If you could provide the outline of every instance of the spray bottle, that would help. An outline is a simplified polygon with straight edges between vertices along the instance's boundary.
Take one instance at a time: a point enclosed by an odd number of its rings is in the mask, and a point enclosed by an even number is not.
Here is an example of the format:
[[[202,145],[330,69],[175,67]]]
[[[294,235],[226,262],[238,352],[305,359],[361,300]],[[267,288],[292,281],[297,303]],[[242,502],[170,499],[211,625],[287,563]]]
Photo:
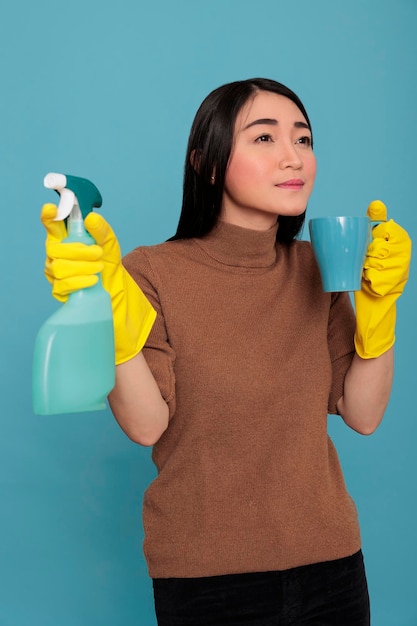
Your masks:
[[[114,339],[111,300],[100,281],[92,287],[81,289],[69,295],[68,299],[41,327],[36,338],[33,367],[33,410],[36,415],[46,415],[92,411],[106,408],[105,398],[114,386],[115,375]],[[64,242],[78,242],[90,245],[95,241],[84,228],[83,220],[94,207],[99,208],[102,203],[100,192],[88,179],[51,173],[44,178],[44,186],[61,194],[56,220],[67,219],[67,237]]]

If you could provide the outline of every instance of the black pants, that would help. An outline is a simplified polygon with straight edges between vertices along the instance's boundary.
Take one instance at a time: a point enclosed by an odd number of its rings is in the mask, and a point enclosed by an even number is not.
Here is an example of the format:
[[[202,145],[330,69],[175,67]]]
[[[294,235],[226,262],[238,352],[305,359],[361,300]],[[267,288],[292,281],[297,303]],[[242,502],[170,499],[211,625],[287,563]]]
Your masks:
[[[229,575],[200,578],[178,579],[157,579],[153,581],[156,614],[159,626],[369,626],[370,620],[368,588],[361,551],[352,556],[333,561],[299,567],[284,571]]]

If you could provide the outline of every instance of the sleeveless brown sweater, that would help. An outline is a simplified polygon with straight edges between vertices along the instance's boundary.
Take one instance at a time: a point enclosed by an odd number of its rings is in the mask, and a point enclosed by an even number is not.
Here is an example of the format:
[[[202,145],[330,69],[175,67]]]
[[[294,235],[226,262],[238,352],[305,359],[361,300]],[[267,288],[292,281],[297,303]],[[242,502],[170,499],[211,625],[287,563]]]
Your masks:
[[[353,355],[354,316],[348,294],[323,294],[317,266],[309,243],[296,241],[289,245],[276,244],[276,228],[262,233],[222,223],[203,239],[180,240],[136,249],[125,258],[126,266],[157,310],[157,320],[143,352],[170,408],[170,425],[152,451],[158,474],[144,496],[145,555],[151,577],[195,577],[244,572],[278,570],[344,557],[361,548],[356,508],[347,492],[335,449],[327,434],[327,413],[336,413],[336,403],[343,392],[343,381]]]

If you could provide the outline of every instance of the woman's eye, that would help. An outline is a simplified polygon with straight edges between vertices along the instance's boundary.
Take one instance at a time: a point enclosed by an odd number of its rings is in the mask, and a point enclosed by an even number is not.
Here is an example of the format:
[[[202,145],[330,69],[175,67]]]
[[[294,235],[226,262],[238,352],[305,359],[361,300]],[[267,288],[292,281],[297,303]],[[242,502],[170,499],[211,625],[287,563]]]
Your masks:
[[[271,135],[267,134],[266,134],[259,136],[256,140],[257,143],[265,142],[269,142],[273,140],[272,139]]]
[[[302,136],[304,137],[300,137],[297,141],[298,144],[300,144],[304,145],[308,147],[311,147],[312,143],[311,137],[309,136]]]

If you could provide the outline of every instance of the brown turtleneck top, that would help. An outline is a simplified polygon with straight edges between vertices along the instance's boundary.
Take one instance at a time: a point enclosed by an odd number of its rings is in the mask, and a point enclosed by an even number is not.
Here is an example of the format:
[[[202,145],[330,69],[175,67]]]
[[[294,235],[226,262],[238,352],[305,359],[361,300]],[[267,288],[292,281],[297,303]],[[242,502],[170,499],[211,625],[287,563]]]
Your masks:
[[[335,449],[327,434],[327,413],[336,413],[336,402],[343,393],[343,381],[353,355],[354,316],[348,294],[329,294],[322,291],[318,270],[309,242],[294,241],[291,245],[276,244],[276,228],[261,233],[221,222],[208,236],[200,239],[179,240],[136,249],[125,257],[125,265],[157,310],[158,316],[143,353],[170,408],[170,425],[152,451],[159,474],[147,490],[144,499],[145,554],[151,577],[195,577],[282,569],[349,556],[361,548],[356,508],[347,492]]]

